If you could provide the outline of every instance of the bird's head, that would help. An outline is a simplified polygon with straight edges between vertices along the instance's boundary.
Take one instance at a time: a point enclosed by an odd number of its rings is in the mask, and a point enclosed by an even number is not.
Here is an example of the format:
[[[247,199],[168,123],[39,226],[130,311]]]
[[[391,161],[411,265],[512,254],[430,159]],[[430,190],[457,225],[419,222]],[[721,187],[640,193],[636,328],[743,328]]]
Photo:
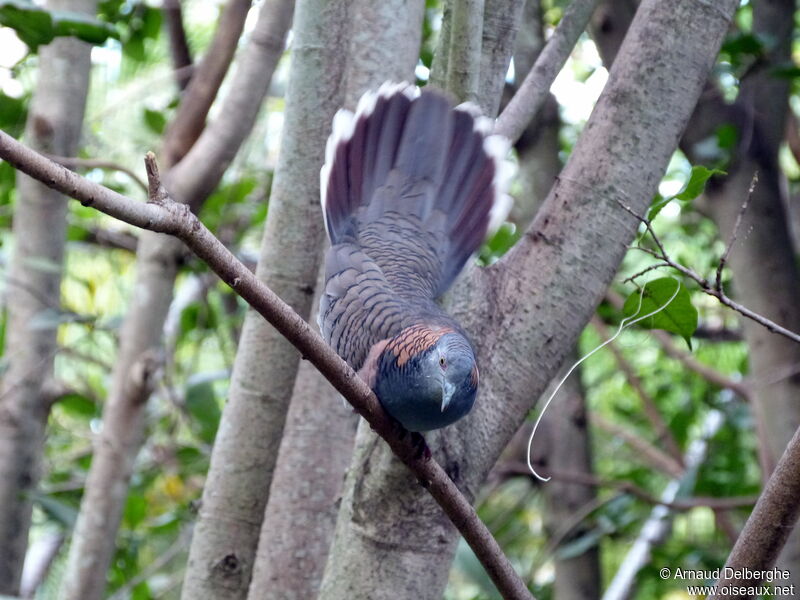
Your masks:
[[[425,431],[444,427],[466,415],[472,407],[476,396],[478,384],[478,370],[471,345],[463,335],[449,328],[432,328],[416,326],[406,329],[387,343],[379,359],[374,389],[385,410],[410,431]]]

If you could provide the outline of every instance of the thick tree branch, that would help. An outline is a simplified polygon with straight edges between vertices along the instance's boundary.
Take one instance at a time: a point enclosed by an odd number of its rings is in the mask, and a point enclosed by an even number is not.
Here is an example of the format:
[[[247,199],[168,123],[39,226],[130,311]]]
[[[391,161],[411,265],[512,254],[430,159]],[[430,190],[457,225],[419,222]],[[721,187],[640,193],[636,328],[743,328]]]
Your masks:
[[[579,37],[586,28],[598,0],[573,0],[565,12],[559,24],[548,41],[514,96],[499,116],[495,126],[495,132],[506,137],[514,142],[519,138],[546,100],[551,84],[569,56]]]
[[[192,77],[193,62],[184,27],[182,9],[180,0],[163,0],[163,10],[165,26],[168,36],[170,53],[177,86],[180,90],[184,90]]]
[[[477,102],[479,85],[481,60],[482,34],[484,15],[484,0],[453,0],[452,5],[452,15],[447,82],[447,89],[456,96],[459,101]]]
[[[175,202],[165,193],[157,178],[154,156],[149,152],[146,160],[151,186],[151,200],[147,203],[138,203],[83,178],[22,145],[4,132],[0,132],[0,156],[16,168],[88,206],[135,226],[173,235],[180,239],[226,283],[231,287],[298,349],[354,407],[357,411],[388,444],[397,457],[413,471],[423,486],[427,488],[470,545],[505,598],[528,598],[532,597],[473,508],[436,461],[421,456],[418,448],[404,431],[386,415],[372,391],[340,357],[333,352],[306,322],[249,271],[191,212],[186,205]]]
[[[800,428],[794,435],[779,461],[725,564],[726,573],[728,568],[741,572],[745,568],[754,571],[770,569],[775,563],[781,550],[784,546],[800,515],[800,479],[797,475],[800,471]],[[721,578],[717,583],[718,590],[725,586],[736,586],[740,588],[757,585],[758,581],[752,578]],[[746,598],[750,596],[741,594],[725,594],[719,593],[709,597],[718,600],[725,598]]]
[[[214,37],[206,53],[194,72],[175,116],[167,129],[163,151],[163,160],[167,167],[171,167],[184,157],[205,128],[206,117],[232,61],[251,4],[250,0],[229,0],[222,12]]]

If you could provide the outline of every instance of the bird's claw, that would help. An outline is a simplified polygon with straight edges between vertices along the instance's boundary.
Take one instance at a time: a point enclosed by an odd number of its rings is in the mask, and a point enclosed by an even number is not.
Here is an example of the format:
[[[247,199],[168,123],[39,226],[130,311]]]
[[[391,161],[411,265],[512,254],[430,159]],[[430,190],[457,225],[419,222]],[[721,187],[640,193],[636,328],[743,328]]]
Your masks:
[[[419,432],[411,432],[411,441],[416,451],[415,458],[417,459],[430,460],[432,456],[430,449],[424,437]]]

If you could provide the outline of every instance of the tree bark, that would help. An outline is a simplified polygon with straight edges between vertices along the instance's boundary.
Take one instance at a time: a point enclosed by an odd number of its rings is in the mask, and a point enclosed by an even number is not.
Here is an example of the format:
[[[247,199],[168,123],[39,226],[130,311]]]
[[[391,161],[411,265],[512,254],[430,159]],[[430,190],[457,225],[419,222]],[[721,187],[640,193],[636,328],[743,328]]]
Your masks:
[[[165,0],[162,9],[164,17],[165,29],[167,34],[175,81],[179,90],[183,91],[190,81],[193,62],[191,52],[188,43],[183,21],[183,13],[180,0]]]
[[[538,2],[525,2],[521,0],[486,0],[483,18],[481,54],[477,99],[483,114],[493,118],[497,115],[510,62],[514,50],[524,5],[533,4],[538,8]]]
[[[605,89],[571,157],[531,228],[505,258],[487,269],[475,269],[453,293],[455,313],[477,344],[482,374],[481,395],[471,415],[445,431],[429,435],[428,443],[464,493],[472,498],[499,453],[530,409],[529,399],[542,392],[602,296],[639,225],[618,203],[622,203],[643,215],[698,98],[738,2],[732,0],[710,4],[684,0],[668,3],[646,0],[641,5]],[[323,587],[323,598],[440,598],[456,541],[455,530],[412,479],[361,424]]]
[[[727,585],[746,587],[757,585],[758,581],[746,575],[744,569],[765,571],[772,568],[791,531],[795,527],[800,511],[800,504],[796,501],[800,493],[800,479],[796,476],[800,469],[800,428],[791,440],[777,465],[726,562],[722,577],[716,583],[721,592],[708,597],[714,600],[747,598],[744,594],[722,593],[721,588]],[[784,587],[794,587],[790,580],[775,578],[774,585]]]
[[[172,299],[174,282],[184,248],[178,239],[146,230],[140,237],[134,295],[121,331],[119,354],[116,360],[110,393],[103,415],[103,428],[97,441],[73,537],[62,593],[64,600],[88,600],[101,597],[105,586],[105,577],[115,546],[115,539],[125,501],[133,463],[142,444],[146,421],[145,408],[152,385],[150,378],[162,359],[161,339],[165,320]],[[231,91],[224,100],[219,119],[210,124],[193,148],[167,176],[169,188],[176,199],[193,204],[196,210],[213,190],[252,126],[283,48],[292,13],[292,0],[272,0],[263,5],[258,21],[236,71]]]
[[[482,76],[480,67],[482,58],[481,44],[483,35],[484,5],[484,0],[451,0],[451,16],[446,87],[460,102],[478,102],[479,82]]]
[[[259,531],[299,360],[298,352],[252,310],[246,316],[233,371],[228,398],[217,435],[191,549],[182,597],[188,600],[244,598],[250,583]],[[320,0],[298,1],[293,28],[294,36],[281,151],[275,175],[257,276],[305,318],[309,317],[323,234],[319,203],[319,173],[334,111],[341,105],[348,2],[327,3]]]
[[[181,160],[198,139],[205,127],[206,117],[216,97],[223,80],[228,71],[239,41],[244,24],[251,5],[251,0],[228,0],[221,14],[214,37],[200,64],[193,75],[176,113],[166,132],[165,141],[162,151],[162,162],[166,170]]]
[[[515,199],[509,218],[520,231],[528,227],[550,190],[562,166],[559,156],[560,145],[559,141],[560,121],[557,102],[551,93],[541,110],[526,128],[515,144],[519,164],[517,178],[521,191]],[[525,3],[522,19],[514,50],[515,79],[513,90],[518,90],[521,83],[532,68],[545,43],[540,2],[530,1]]]
[[[260,535],[257,558],[248,595],[250,599],[298,600],[317,597],[337,514],[343,476],[352,454],[356,420],[347,406],[343,406],[337,393],[310,363],[304,361],[299,367],[281,441]],[[355,0],[350,7],[349,53],[347,57],[345,105],[352,109],[365,91],[376,88],[385,81],[413,81],[414,69],[418,60],[424,5],[422,1],[393,0],[377,3],[372,0]],[[322,271],[317,282],[312,312],[317,309],[324,280]]]
[[[8,318],[5,354],[8,360],[8,370],[4,373],[0,401],[0,504],[5,511],[0,524],[0,594],[17,594],[27,545],[31,514],[31,495],[37,488],[41,474],[41,455],[50,403],[43,391],[43,386],[52,376],[56,344],[57,323],[47,321],[47,313],[57,314],[60,308],[60,288],[65,242],[67,205],[61,194],[20,173],[17,182],[18,195],[13,227],[15,246],[6,283]],[[91,46],[72,38],[58,38],[40,50],[38,81],[26,123],[25,138],[34,149],[51,154],[71,156],[77,152],[83,121],[89,80]],[[97,4],[92,0],[50,0],[47,9],[66,10],[93,15]]]

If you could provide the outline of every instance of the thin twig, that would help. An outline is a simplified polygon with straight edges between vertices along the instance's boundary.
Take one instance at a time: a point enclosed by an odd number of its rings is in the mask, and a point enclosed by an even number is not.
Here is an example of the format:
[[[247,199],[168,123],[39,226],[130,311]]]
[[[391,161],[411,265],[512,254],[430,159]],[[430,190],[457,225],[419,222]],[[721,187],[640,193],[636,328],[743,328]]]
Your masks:
[[[0,131],[0,156],[13,166],[52,188],[132,225],[178,237],[225,282],[269,322],[313,364],[387,443],[398,458],[410,468],[420,482],[431,494],[471,547],[504,598],[530,600],[532,596],[468,501],[437,462],[421,453],[408,434],[384,412],[377,398],[367,385],[322,339],[308,324],[238,260],[197,218],[186,205],[178,203],[164,194],[154,156],[150,152],[145,159],[154,201],[140,203],[100,186],[49,160]]]
[[[655,330],[651,332],[667,355],[681,362],[685,367],[694,372],[710,383],[724,389],[729,389],[746,400],[751,400],[751,388],[747,383],[734,380],[730,377],[699,361],[690,353],[682,350],[673,342],[673,338],[666,331]],[[608,290],[606,297],[612,305],[621,310],[624,304],[623,298],[612,290]]]
[[[117,171],[126,175],[146,193],[147,191],[147,185],[136,173],[124,166],[115,162],[98,159],[81,158],[52,155],[48,154],[48,158],[66,167],[95,168]]]
[[[747,209],[755,187],[758,181],[758,171],[755,171],[752,178],[747,194],[744,201],[741,206],[736,218],[730,238],[717,267],[715,281],[715,288],[718,292],[722,292],[721,276],[730,253],[736,241],[743,217]]]
[[[619,205],[638,220],[643,223],[657,247],[658,251],[641,246],[635,246],[634,248],[650,255],[661,261],[696,282],[704,293],[714,297],[722,304],[750,319],[760,324],[770,331],[784,336],[800,344],[800,334],[785,328],[729,298],[722,289],[718,289],[706,279],[691,269],[672,260],[665,251],[661,242],[655,233],[649,220],[639,215],[624,203],[618,201]]]
[[[649,266],[626,278],[621,282],[624,283],[635,282],[635,280],[644,275],[654,270],[662,268],[670,268],[670,265],[668,263],[660,262]]]
[[[652,505],[661,505],[674,510],[685,511],[700,507],[706,507],[716,510],[727,510],[750,507],[756,504],[759,496],[714,497],[702,496],[666,501],[652,494],[643,488],[629,481],[616,481],[600,478],[588,473],[563,471],[547,471],[554,480],[579,485],[613,488],[617,491],[630,494]],[[530,476],[530,472],[524,462],[515,461],[501,465],[498,471],[504,475],[519,475]]]

